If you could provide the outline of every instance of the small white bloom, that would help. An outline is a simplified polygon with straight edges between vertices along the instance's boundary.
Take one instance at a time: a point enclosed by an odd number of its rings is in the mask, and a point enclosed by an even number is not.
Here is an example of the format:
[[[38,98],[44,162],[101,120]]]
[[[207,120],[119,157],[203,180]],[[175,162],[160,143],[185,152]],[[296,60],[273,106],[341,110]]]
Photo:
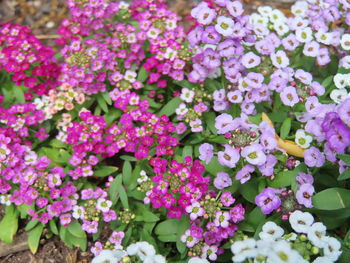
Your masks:
[[[176,28],[177,24],[176,20],[168,19],[165,21],[167,30],[172,30]]]
[[[295,16],[300,16],[304,17],[305,16],[308,9],[308,3],[305,1],[297,1],[293,6],[292,4],[291,11]]]
[[[106,263],[104,262],[113,263],[118,263],[119,261],[114,255],[112,251],[110,250],[102,250],[100,254],[92,260],[92,263]]]
[[[276,23],[286,22],[287,20],[286,16],[281,11],[277,9],[274,9],[269,15],[270,21],[275,24]]]
[[[156,39],[160,33],[160,30],[154,27],[153,27],[149,29],[147,33],[147,36],[152,39]]]
[[[347,51],[350,50],[350,34],[344,34],[341,39],[340,42],[342,48]]]
[[[257,24],[261,24],[265,26],[269,26],[268,25],[269,20],[268,17],[260,15],[256,13],[253,13],[249,18],[250,25],[251,24],[255,25]]]
[[[304,130],[302,129],[298,129],[295,136],[295,141],[300,147],[305,148],[305,149],[310,147],[310,145],[313,139],[312,136],[306,134]]]
[[[119,4],[119,8],[122,9],[128,9],[129,6],[131,6],[127,3],[123,1],[122,0]]]
[[[277,22],[274,24],[274,28],[279,36],[282,36],[289,32],[289,28],[287,24],[284,22]]]
[[[268,17],[272,11],[273,10],[272,7],[268,6],[261,6],[259,7],[258,7],[257,11],[263,16]]]
[[[296,30],[296,36],[297,40],[303,43],[307,43],[311,41],[313,38],[312,29],[309,27],[304,27],[306,28]]]
[[[189,263],[209,263],[209,261],[207,259],[203,258],[196,257],[192,257],[188,262]]]
[[[96,208],[102,211],[103,212],[108,212],[111,206],[112,206],[112,202],[109,200],[107,200],[103,198],[99,198],[97,201]]]
[[[0,198],[0,203],[6,206],[7,206],[11,205],[11,201],[9,199],[9,195],[1,195]]]
[[[272,249],[274,253],[272,253],[269,256],[270,261],[267,262],[282,263],[291,263],[300,262],[299,259],[301,256],[296,251],[291,248],[289,243],[285,240],[281,240],[276,242],[272,245]]]
[[[289,64],[290,62],[288,57],[284,51],[280,50],[270,55],[272,63],[275,67],[280,68],[286,68]]]
[[[322,257],[318,257],[311,263],[329,263],[334,262],[329,258],[324,256]]]
[[[284,230],[275,223],[270,221],[264,224],[262,228],[262,232],[259,233],[259,237],[263,240],[273,241],[278,239],[281,238],[284,233]]]
[[[190,90],[187,88],[183,88],[180,97],[182,100],[189,103],[192,102],[195,95],[195,92],[191,90]]]
[[[238,241],[234,242],[232,246],[231,245],[231,250],[234,256],[233,255],[232,261],[235,262],[242,262],[248,258],[253,258],[257,255],[256,242],[254,239],[250,238],[247,239],[242,241]]]
[[[165,58],[171,60],[169,61],[173,61],[176,57],[177,55],[177,51],[174,50],[168,47],[166,50],[166,51],[164,55]]]
[[[73,208],[73,212],[72,214],[73,218],[78,219],[80,218],[81,219],[85,218],[84,217],[85,211],[84,207],[75,205]]]
[[[336,89],[331,92],[330,97],[335,103],[339,104],[343,102],[346,98],[350,97],[346,89],[342,88],[344,89]]]
[[[155,254],[155,250],[153,246],[147,242],[143,242],[138,242],[129,246],[127,249],[127,253],[132,256],[133,255],[137,255],[142,261],[147,257],[154,256]]]
[[[307,233],[314,220],[313,216],[310,213],[306,212],[302,212],[298,210],[296,210],[290,215],[289,220],[290,223],[292,228],[298,233]]]
[[[147,256],[143,261],[143,263],[166,263],[166,261],[165,257],[164,257],[161,255],[153,255],[151,256]]]
[[[319,43],[322,43],[326,45],[330,45],[332,41],[332,34],[328,32],[325,32],[324,29],[321,29],[317,31],[315,35],[316,39]]]
[[[135,82],[136,80],[136,76],[137,76],[136,72],[129,70],[128,69],[125,73],[124,78],[130,82],[131,83]]]
[[[338,89],[342,89],[347,87],[349,84],[350,74],[341,74],[339,73],[335,75],[333,79],[335,85]]]
[[[175,110],[176,114],[181,116],[185,115],[188,111],[188,110],[185,103],[181,103],[177,109]]]
[[[331,237],[325,237],[324,240],[326,243],[326,244],[323,250],[325,256],[330,259],[334,261],[334,262],[338,259],[342,252],[340,251],[341,245],[339,241],[335,238]]]
[[[320,222],[316,222],[310,227],[307,233],[308,240],[309,239],[312,243],[313,245],[317,247],[322,248],[325,246],[325,242],[324,238],[326,233],[326,227]]]

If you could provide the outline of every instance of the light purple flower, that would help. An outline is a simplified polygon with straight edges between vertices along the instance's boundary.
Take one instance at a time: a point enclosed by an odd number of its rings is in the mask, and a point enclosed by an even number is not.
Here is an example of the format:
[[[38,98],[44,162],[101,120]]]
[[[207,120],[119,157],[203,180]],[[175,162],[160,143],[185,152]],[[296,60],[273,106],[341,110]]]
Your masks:
[[[207,26],[205,30],[202,35],[202,42],[208,44],[214,44],[218,43],[221,39],[221,35],[216,31],[214,26]]]
[[[295,88],[291,86],[286,86],[280,94],[281,99],[283,103],[284,104],[288,106],[293,106],[299,102],[299,98]]]
[[[299,188],[297,192],[296,191],[296,196],[298,203],[303,205],[307,208],[311,208],[313,207],[311,198],[315,191],[314,187],[310,184],[302,184]]]
[[[306,56],[313,57],[317,57],[319,54],[320,45],[316,41],[313,41],[309,42],[304,45],[303,54]]]
[[[226,144],[225,146],[224,144],[225,150],[223,151],[218,152],[218,160],[221,165],[226,166],[230,168],[234,168],[239,160],[240,159],[240,155],[238,151],[231,146]]]
[[[338,113],[340,118],[346,125],[350,127],[350,98],[349,98],[345,100],[344,100],[340,106],[338,108]]]
[[[240,180],[241,184],[243,184],[249,180],[250,180],[251,176],[251,173],[254,172],[255,168],[251,165],[246,165],[239,171],[238,171],[235,178],[237,179],[235,180]]]
[[[203,161],[207,164],[210,162],[213,156],[214,152],[213,153],[214,148],[211,144],[205,143],[199,147],[199,152],[200,154],[199,159]]]
[[[191,46],[193,47],[200,43],[202,36],[204,30],[203,29],[201,26],[197,26],[192,30],[191,31],[188,35],[188,39],[190,43]]]
[[[224,113],[216,117],[215,122],[215,128],[219,131],[216,133],[220,134],[224,134],[235,129],[236,128],[236,124],[234,124],[232,116],[228,114]]]
[[[304,151],[304,156],[305,164],[309,167],[320,167],[324,164],[325,160],[325,156],[324,155],[318,148],[314,147],[310,147],[310,148]]]
[[[217,19],[217,23],[215,26],[216,31],[224,36],[228,37],[233,34],[233,30],[234,22],[231,18],[224,16],[219,16]]]
[[[198,23],[205,25],[209,25],[214,19],[216,16],[216,11],[208,7],[203,7],[196,16],[195,18],[197,19]]]
[[[294,77],[302,82],[303,84],[310,85],[313,79],[312,75],[308,72],[305,71],[301,69],[297,69],[299,70],[296,70]]]
[[[241,3],[242,2],[237,1],[231,2],[232,1],[227,1],[226,4],[226,6],[229,12],[233,17],[237,17],[241,15],[244,11],[243,7]]]
[[[202,121],[199,119],[195,119],[197,120],[190,121],[191,131],[194,132],[202,132],[203,130]]]
[[[258,166],[259,171],[265,176],[272,176],[274,173],[274,168],[277,163],[277,160],[275,156],[271,154],[267,155],[267,156],[265,164]]]
[[[296,178],[296,180],[300,185],[305,184],[313,184],[314,180],[313,176],[310,174],[305,173],[301,172],[299,172],[299,174]]]
[[[247,68],[253,68],[259,65],[261,61],[261,58],[252,52],[249,52],[244,55],[243,55],[241,63]]]
[[[236,91],[232,91],[228,92],[227,96],[228,100],[232,103],[241,103],[243,100],[242,92],[239,90],[234,90]]]
[[[220,190],[221,190],[232,185],[232,181],[230,177],[227,173],[223,172],[218,172],[216,178],[215,178],[213,183],[216,188]]]
[[[236,52],[235,41],[231,39],[228,39],[222,42],[218,45],[216,50],[218,51],[220,56],[223,57],[229,57],[234,56]]]
[[[259,144],[254,144],[247,146],[242,149],[241,154],[250,164],[257,165],[261,165],[265,163],[266,161],[266,156],[264,152],[262,150],[262,146]]]
[[[276,195],[276,189],[268,187],[269,188],[265,188],[261,193],[257,195],[255,199],[255,203],[260,207],[262,212],[265,214],[269,214],[274,210],[280,207],[281,203],[281,199]]]
[[[221,64],[220,57],[218,53],[211,48],[207,48],[204,52],[203,64],[208,68],[210,69],[214,69],[220,66]]]

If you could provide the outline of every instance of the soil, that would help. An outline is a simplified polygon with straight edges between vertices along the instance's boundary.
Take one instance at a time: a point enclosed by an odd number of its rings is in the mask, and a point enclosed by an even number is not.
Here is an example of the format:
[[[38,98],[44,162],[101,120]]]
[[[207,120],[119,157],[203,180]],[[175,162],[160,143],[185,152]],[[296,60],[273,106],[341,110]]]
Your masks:
[[[39,39],[41,39],[48,45],[54,45],[53,39],[55,38],[56,32],[61,20],[67,15],[67,6],[64,0],[0,0],[0,24],[6,22],[11,22],[23,25],[28,25]],[[7,254],[0,258],[0,263],[86,263],[91,262],[92,256],[91,252],[82,252],[74,248],[69,248],[62,242],[56,236],[48,239],[42,239],[37,253],[34,255],[27,249],[26,238],[23,228],[20,228],[15,238],[14,244],[9,247],[0,242],[0,255]],[[282,9],[288,15],[288,10],[293,0],[243,0],[248,13],[254,12],[258,6],[267,5]],[[183,17],[188,16],[194,3],[200,1],[182,0],[167,0],[171,9]],[[110,232],[107,227],[102,235],[101,239],[107,239]],[[4,214],[4,208],[0,204],[0,221]]]

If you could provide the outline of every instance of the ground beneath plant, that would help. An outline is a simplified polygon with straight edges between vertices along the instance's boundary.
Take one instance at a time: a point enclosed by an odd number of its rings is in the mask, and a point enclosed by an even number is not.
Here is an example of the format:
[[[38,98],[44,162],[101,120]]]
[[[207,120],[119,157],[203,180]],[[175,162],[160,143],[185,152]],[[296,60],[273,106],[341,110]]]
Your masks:
[[[57,37],[56,32],[61,20],[67,15],[68,10],[64,0],[0,0],[0,23],[11,22],[23,25],[28,25],[36,36],[48,45],[54,45],[54,39]],[[15,239],[14,243],[9,246],[0,242],[0,263],[86,263],[91,262],[92,256],[91,252],[83,252],[74,248],[68,248],[58,237],[44,238],[40,241],[40,246],[37,253],[34,255],[29,251],[26,240],[27,238],[21,224]],[[249,13],[255,11],[258,6],[269,5],[282,10],[288,15],[288,9],[293,0],[243,0]],[[167,0],[171,9],[184,18],[189,15],[192,7],[198,1],[186,0]],[[0,204],[0,219],[3,217],[4,209]],[[110,232],[107,229],[101,234],[106,238]]]

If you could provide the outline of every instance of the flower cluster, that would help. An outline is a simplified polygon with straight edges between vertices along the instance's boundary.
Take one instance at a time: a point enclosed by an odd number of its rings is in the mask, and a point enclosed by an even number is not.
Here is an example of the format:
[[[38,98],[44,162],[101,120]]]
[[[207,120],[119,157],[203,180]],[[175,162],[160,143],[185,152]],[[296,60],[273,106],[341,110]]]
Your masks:
[[[6,23],[0,27],[0,69],[3,69],[10,74],[13,82],[18,86],[23,85],[29,89],[25,96],[29,100],[35,95],[40,96],[46,94],[51,90],[56,88],[58,84],[57,79],[60,73],[60,67],[56,62],[53,49],[47,46],[43,46],[37,38],[32,33],[28,27]]]

